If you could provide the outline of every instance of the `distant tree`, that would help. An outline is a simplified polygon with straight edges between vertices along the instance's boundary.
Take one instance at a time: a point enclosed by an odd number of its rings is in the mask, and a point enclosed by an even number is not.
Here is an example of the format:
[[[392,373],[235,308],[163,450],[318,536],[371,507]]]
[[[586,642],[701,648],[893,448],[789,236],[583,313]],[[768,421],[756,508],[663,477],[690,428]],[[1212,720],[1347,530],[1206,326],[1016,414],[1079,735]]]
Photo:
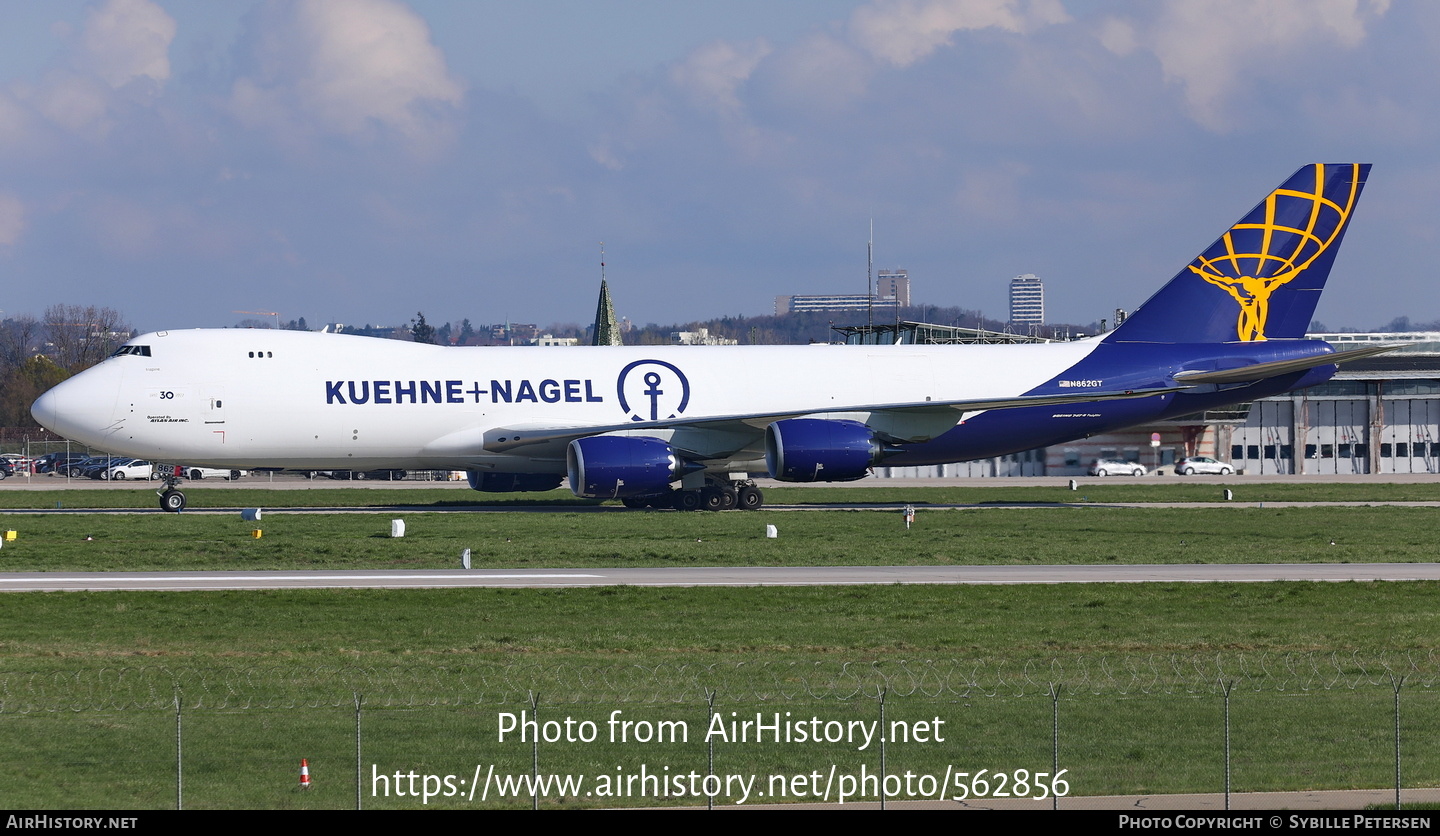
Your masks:
[[[470,341],[474,339],[475,334],[470,320],[467,318],[462,321],[457,344],[462,346],[470,344]]]
[[[309,330],[305,317],[301,316],[298,320],[296,330],[305,331]]]
[[[130,328],[118,311],[107,307],[68,305],[56,304],[46,309],[43,320],[44,335],[51,347],[50,354],[57,365],[72,375],[108,357],[129,336]]]
[[[417,318],[411,321],[411,331],[413,341],[420,343],[434,344],[436,341],[436,332],[434,328],[427,323],[423,312],[417,312]]]
[[[0,377],[0,389],[6,396],[0,399],[0,427],[32,427],[37,426],[30,412],[30,405],[43,393],[71,375],[49,358],[42,355],[33,355],[23,362],[9,367]]]
[[[270,321],[251,318],[247,318],[236,323],[235,327],[243,329],[272,329],[274,327]]]
[[[39,352],[40,346],[41,323],[32,316],[27,315],[7,319],[0,323],[0,370],[6,370],[25,361]]]

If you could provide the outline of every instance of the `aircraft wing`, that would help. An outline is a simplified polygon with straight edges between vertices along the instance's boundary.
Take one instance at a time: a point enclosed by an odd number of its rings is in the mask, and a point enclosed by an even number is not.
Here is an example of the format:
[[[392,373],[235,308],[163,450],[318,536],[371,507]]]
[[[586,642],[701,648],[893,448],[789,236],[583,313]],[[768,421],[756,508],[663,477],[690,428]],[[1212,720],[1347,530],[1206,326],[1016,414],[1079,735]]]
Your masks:
[[[898,442],[926,441],[953,427],[965,413],[1031,406],[1044,406],[1142,398],[1173,393],[1187,389],[1188,385],[1107,392],[1094,391],[1049,395],[1022,395],[1014,397],[844,406],[819,412],[812,410],[778,413],[741,414],[600,425],[531,424],[492,428],[484,433],[484,449],[490,452],[523,452],[537,458],[564,456],[564,446],[579,438],[610,433],[643,431],[647,435],[674,430],[673,447],[700,458],[719,458],[758,443],[762,429],[774,421],[798,417],[823,415],[833,418],[849,418],[869,424],[880,434]]]
[[[1175,381],[1185,384],[1218,384],[1251,382],[1327,365],[1336,365],[1394,350],[1402,346],[1396,345],[1378,345],[1294,359],[1253,364],[1230,369],[1184,371],[1174,374]]]

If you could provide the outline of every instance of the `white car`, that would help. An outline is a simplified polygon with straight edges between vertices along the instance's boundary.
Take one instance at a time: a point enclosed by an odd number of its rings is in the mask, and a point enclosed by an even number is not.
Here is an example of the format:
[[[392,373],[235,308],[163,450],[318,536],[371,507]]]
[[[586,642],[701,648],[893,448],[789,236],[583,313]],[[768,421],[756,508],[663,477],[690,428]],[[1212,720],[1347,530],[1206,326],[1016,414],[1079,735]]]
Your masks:
[[[1097,459],[1092,465],[1089,472],[1092,476],[1104,477],[1114,475],[1144,476],[1147,472],[1145,467],[1139,463],[1116,459]]]
[[[134,459],[126,459],[124,460],[117,460],[107,469],[100,471],[99,478],[103,480],[118,480],[135,479],[146,480],[154,478],[154,467],[151,462]]]
[[[192,480],[200,480],[206,478],[220,478],[228,480],[237,480],[246,475],[245,471],[240,470],[193,466],[182,466],[181,471],[183,476]]]
[[[1229,475],[1235,471],[1231,464],[1218,461],[1210,457],[1200,456],[1183,458],[1175,465],[1175,472],[1182,475],[1210,474]]]

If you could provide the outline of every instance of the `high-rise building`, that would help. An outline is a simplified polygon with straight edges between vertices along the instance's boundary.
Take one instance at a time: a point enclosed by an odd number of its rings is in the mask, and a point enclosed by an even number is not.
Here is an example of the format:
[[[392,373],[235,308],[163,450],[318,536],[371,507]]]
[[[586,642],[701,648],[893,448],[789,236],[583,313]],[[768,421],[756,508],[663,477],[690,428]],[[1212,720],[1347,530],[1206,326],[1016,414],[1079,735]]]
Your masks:
[[[1042,279],[1032,274],[1024,274],[1011,279],[1009,287],[1010,312],[1009,321],[1012,325],[1041,325],[1045,322],[1044,307],[1044,291]]]

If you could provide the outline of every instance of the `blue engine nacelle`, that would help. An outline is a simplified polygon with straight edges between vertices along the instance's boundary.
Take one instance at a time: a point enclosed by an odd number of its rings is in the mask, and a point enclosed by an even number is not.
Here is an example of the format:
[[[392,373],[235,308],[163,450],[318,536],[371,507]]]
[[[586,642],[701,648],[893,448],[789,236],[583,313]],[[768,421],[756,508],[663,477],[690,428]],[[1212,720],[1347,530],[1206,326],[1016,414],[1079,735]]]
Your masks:
[[[553,490],[559,486],[563,478],[562,474],[528,473],[524,474],[487,472],[468,470],[467,477],[469,485],[473,490],[489,492],[532,492]]]
[[[765,442],[767,467],[772,478],[791,482],[849,481],[863,478],[870,467],[880,461],[883,451],[871,428],[857,421],[796,418],[777,421],[767,426]]]
[[[596,436],[578,439],[570,444],[567,450],[567,467],[571,489],[577,496],[603,498],[627,497],[661,493],[668,489],[669,483],[681,475],[682,466],[679,458],[668,444],[660,439],[643,437]]]

